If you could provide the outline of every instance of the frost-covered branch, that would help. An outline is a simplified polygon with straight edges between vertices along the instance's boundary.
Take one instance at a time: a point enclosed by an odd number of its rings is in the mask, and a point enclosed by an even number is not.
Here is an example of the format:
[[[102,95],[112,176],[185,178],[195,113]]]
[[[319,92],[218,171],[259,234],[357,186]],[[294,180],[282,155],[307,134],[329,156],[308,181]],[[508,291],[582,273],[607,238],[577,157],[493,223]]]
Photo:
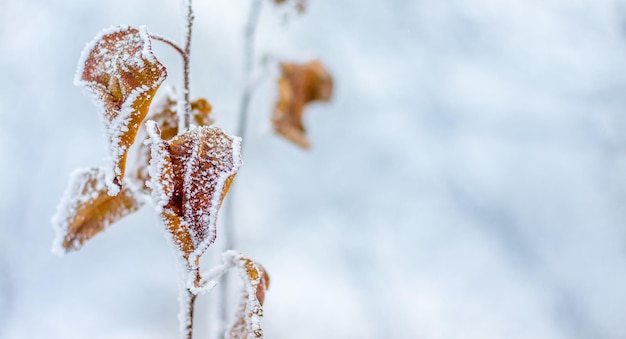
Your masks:
[[[184,37],[185,44],[183,54],[183,75],[182,108],[179,99],[179,107],[178,111],[184,113],[179,115],[179,124],[178,135],[182,134],[188,131],[192,120],[191,112],[190,89],[190,66],[191,44],[194,16],[191,0],[185,0],[186,14],[186,29]],[[180,302],[180,308],[181,338],[192,339],[193,335],[193,318],[196,299],[197,295],[193,293],[189,287],[185,289],[181,289]]]
[[[180,335],[181,339],[192,339],[193,333],[193,319],[195,300],[197,296],[188,289],[181,289],[179,297],[179,301],[180,307],[179,312]]]
[[[186,29],[184,38],[185,42],[184,53],[183,86],[183,93],[182,91],[183,99],[183,105],[182,109],[178,108],[180,112],[185,112],[180,117],[181,121],[179,124],[179,134],[183,133],[189,128],[192,119],[191,114],[190,91],[190,58],[191,48],[192,30],[194,18],[191,0],[186,0]]]

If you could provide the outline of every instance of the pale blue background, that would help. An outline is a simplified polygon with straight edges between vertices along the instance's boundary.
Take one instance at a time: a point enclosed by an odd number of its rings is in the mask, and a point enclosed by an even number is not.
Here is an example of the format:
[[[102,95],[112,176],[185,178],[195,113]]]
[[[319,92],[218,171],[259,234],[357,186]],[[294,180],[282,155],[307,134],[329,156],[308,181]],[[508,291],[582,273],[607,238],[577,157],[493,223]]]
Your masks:
[[[305,118],[314,147],[306,153],[272,135],[269,115],[276,95],[272,72],[254,97],[243,168],[237,180],[238,248],[263,263],[273,279],[266,300],[264,324],[267,338],[394,338],[489,339],[626,338],[626,118],[626,2],[615,0],[314,1],[305,15],[286,18],[270,4],[263,9],[257,50],[278,59],[303,60],[318,56],[336,76],[336,90],[332,104],[311,106]],[[61,259],[50,254],[53,232],[49,222],[73,168],[102,165],[106,152],[94,106],[71,82],[81,49],[102,29],[113,24],[147,25],[154,33],[180,38],[182,9],[177,0],[149,1],[1,0],[0,13],[0,338],[175,338],[177,334],[176,262],[149,207],[123,221],[93,240],[81,251]],[[193,49],[192,97],[205,96],[215,105],[217,124],[232,133],[241,85],[241,35],[247,0],[196,0],[196,26]],[[201,297],[196,318],[198,339],[208,337],[210,295]],[[156,54],[169,67],[170,81],[178,82],[179,57],[155,42]],[[209,251],[208,258],[217,258],[218,251]]]

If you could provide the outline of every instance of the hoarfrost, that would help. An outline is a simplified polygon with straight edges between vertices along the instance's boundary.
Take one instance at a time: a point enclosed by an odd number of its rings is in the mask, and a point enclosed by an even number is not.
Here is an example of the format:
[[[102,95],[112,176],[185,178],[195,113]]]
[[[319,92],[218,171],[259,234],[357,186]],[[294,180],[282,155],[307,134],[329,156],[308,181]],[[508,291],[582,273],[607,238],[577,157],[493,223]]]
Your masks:
[[[242,282],[242,288],[239,306],[234,319],[225,336],[226,339],[259,339],[263,338],[263,333],[261,325],[261,319],[263,316],[263,305],[265,296],[265,292],[269,286],[269,277],[262,266],[240,252],[234,250],[230,250],[222,253],[223,263],[214,268],[210,271],[202,274],[200,287],[197,287],[188,281],[187,290],[196,295],[205,293],[217,285],[217,279],[229,270],[234,268],[237,272]],[[182,297],[181,302],[186,301]],[[189,319],[181,319],[185,322]]]
[[[148,185],[152,190],[152,196],[155,207],[173,241],[179,255],[190,273],[189,279],[195,284],[197,282],[195,273],[198,269],[197,260],[215,239],[217,214],[222,201],[242,163],[240,151],[240,138],[228,136],[218,127],[200,127],[167,141],[161,138],[161,133],[154,121],[148,121],[146,125],[149,136],[149,143],[151,147],[151,159],[149,169],[150,179]]]
[[[262,305],[264,301],[265,290],[269,287],[269,278],[263,267],[241,253],[233,250],[223,253],[224,262],[230,262],[236,268],[243,283],[240,305],[235,316],[235,319],[225,339],[259,339],[263,338],[263,332],[261,326],[261,319],[263,315],[263,310]]]
[[[145,123],[149,138],[146,142],[150,146],[151,152],[151,158],[148,170],[151,179],[147,183],[148,187],[151,188],[153,204],[157,213],[161,213],[169,200],[172,193],[174,185],[172,180],[170,160],[166,144],[160,137],[161,132],[154,121],[150,120]]]
[[[155,98],[149,110],[146,120],[154,120],[159,128],[162,140],[170,140],[178,135],[179,118],[177,112],[177,99],[175,91],[172,86],[165,86],[160,89]],[[145,141],[148,139],[148,134],[144,124],[139,127],[137,134],[138,145],[135,149],[134,160],[127,163],[127,170],[130,174],[129,177],[149,192],[149,188],[146,184],[149,178],[148,167],[151,157],[151,152]],[[190,126],[190,130],[194,129],[198,126],[208,126],[213,124],[213,120],[210,115],[212,108],[209,102],[203,98],[199,98],[191,103],[191,108],[192,122],[196,123]]]
[[[122,25],[103,30],[85,47],[79,60],[74,82],[88,93],[97,108],[104,126],[104,132],[108,140],[108,150],[112,163],[108,166],[106,180],[109,195],[114,195],[119,192],[124,175],[127,152],[134,141],[138,128],[146,115],[151,101],[156,91],[167,75],[165,67],[153,56],[148,29],[144,25],[137,29]]]
[[[146,120],[154,120],[160,127],[162,137],[167,140],[167,135],[175,136],[177,133],[178,119],[175,111],[176,101],[176,96],[173,87],[169,86],[164,86],[158,91],[156,96],[152,103]],[[130,174],[129,177],[137,186],[142,187],[144,191],[149,191],[147,184],[149,177],[148,167],[151,157],[151,152],[148,132],[146,128],[146,124],[142,124],[138,130],[136,138],[137,142],[134,150],[136,154],[132,155],[133,161],[127,162],[127,170]]]
[[[124,187],[117,196],[109,196],[105,182],[105,170],[101,168],[82,168],[74,171],[70,176],[70,182],[59,204],[56,212],[51,221],[56,234],[52,249],[54,253],[61,255],[70,251],[79,249],[85,242],[123,217],[136,211],[143,205],[145,200],[139,192],[129,182],[124,182]]]

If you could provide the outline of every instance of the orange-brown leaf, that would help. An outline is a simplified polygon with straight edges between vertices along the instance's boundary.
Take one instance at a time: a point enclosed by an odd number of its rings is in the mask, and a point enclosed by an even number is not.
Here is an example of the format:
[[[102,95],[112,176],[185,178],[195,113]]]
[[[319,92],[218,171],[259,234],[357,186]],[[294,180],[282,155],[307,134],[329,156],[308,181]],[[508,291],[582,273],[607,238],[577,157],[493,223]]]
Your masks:
[[[260,303],[262,306],[264,303],[266,290],[269,289],[269,276],[264,268],[259,264],[257,264],[257,268],[258,268],[261,274],[260,280],[259,283],[256,288],[256,292],[255,295],[257,299]]]
[[[260,324],[260,320],[263,315],[263,304],[265,296],[265,292],[269,286],[269,276],[263,267],[251,259],[240,253],[235,251],[229,251],[224,254],[229,257],[232,262],[239,272],[243,283],[240,305],[237,311],[235,321],[227,334],[227,339],[236,339],[263,338],[263,332]]]
[[[167,75],[165,67],[156,59],[152,52],[149,34],[144,26],[139,29],[126,26],[116,26],[102,32],[86,47],[79,62],[75,83],[88,91],[101,114],[109,144],[110,155],[113,162],[110,175],[106,178],[110,194],[115,194],[120,189],[125,170],[128,149],[133,143],[139,127],[148,112],[153,96]]]
[[[80,249],[85,242],[115,222],[139,209],[143,205],[136,193],[126,186],[115,196],[108,195],[105,183],[105,173],[103,169],[97,168],[90,169],[79,169],[72,174],[69,185],[53,219],[53,224],[57,232],[55,251],[62,253]]]
[[[241,165],[240,138],[229,136],[217,127],[200,127],[177,136],[170,140],[162,140],[155,121],[148,121],[147,126],[151,144],[150,179],[149,183],[155,205],[159,210],[161,217],[182,257],[190,269],[197,269],[197,259],[215,239],[217,213],[233,179]]]
[[[165,91],[164,95],[158,95],[152,106],[146,119],[155,121],[160,128],[162,140],[169,140],[175,137],[178,133],[179,116],[177,114],[177,101],[172,92]],[[142,142],[149,138],[144,123],[137,133],[138,145],[135,162],[130,164],[131,177],[145,192],[149,192],[149,188],[145,185],[149,178],[148,167],[151,156],[149,147]],[[199,126],[211,126],[214,122],[211,116],[212,107],[206,99],[200,98],[191,103],[193,121]]]
[[[191,103],[192,116],[197,126],[208,126],[213,125],[214,121],[210,115],[212,108],[211,104],[207,100],[203,98],[199,98]]]
[[[169,140],[173,138],[178,134],[179,116],[177,113],[177,102],[172,93],[168,93],[157,102],[155,102],[146,119],[156,121],[161,131],[161,138],[165,140]],[[211,126],[214,122],[211,116],[212,107],[208,101],[203,97],[191,102],[191,108],[193,120],[197,126]],[[147,134],[144,125],[140,130],[143,136],[147,138]]]
[[[310,147],[310,143],[306,136],[305,128],[302,121],[304,108],[309,103],[315,101],[329,101],[333,90],[333,81],[331,76],[319,61],[315,60],[305,64],[281,63],[282,74],[278,81],[278,87],[279,97],[275,105],[273,119],[273,125],[276,132],[287,139],[304,148]]]

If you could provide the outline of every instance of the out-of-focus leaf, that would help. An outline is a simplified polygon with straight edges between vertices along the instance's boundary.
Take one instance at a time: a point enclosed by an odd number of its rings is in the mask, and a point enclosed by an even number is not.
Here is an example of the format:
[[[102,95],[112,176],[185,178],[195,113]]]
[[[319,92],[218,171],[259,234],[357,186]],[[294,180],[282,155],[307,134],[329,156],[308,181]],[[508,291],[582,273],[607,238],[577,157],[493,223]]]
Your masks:
[[[161,132],[161,138],[164,140],[169,140],[175,137],[178,133],[179,117],[177,114],[177,102],[172,89],[164,91],[162,90],[153,103],[146,118],[148,120],[152,120],[156,122]],[[131,174],[131,179],[148,194],[149,189],[146,185],[147,180],[149,179],[148,168],[151,156],[150,147],[144,144],[144,140],[148,139],[148,134],[144,123],[138,130],[137,137],[138,141],[135,161],[129,164],[129,170]],[[207,126],[212,125],[214,121],[211,116],[212,107],[206,99],[200,98],[191,103],[193,121],[198,126]]]
[[[170,140],[163,140],[155,121],[148,121],[146,126],[150,137],[151,157],[149,170],[150,178],[149,185],[152,190],[153,201],[176,247],[189,270],[197,270],[197,260],[215,239],[217,213],[234,177],[242,163],[240,152],[240,138],[229,136],[217,127],[199,127],[177,136]]]
[[[192,114],[195,124],[199,126],[208,126],[213,125],[214,121],[210,115],[212,108],[211,104],[207,100],[203,98],[199,98],[191,103]]]
[[[263,310],[262,306],[265,298],[265,292],[269,286],[269,276],[263,267],[251,259],[240,253],[235,251],[229,251],[224,254],[226,259],[230,259],[232,263],[237,270],[243,282],[243,286],[240,304],[236,314],[234,322],[227,334],[226,338],[231,339],[236,339],[263,338],[263,332],[261,327],[260,320],[263,315]]]
[[[143,204],[138,193],[132,190],[129,185],[125,185],[116,196],[107,195],[107,188],[105,184],[105,172],[102,168],[78,169],[71,176],[69,185],[52,221],[57,234],[53,250],[58,253],[63,253],[80,249],[85,242],[115,222],[139,209]]]
[[[331,76],[319,61],[315,60],[305,64],[281,63],[282,74],[278,81],[278,87],[279,97],[275,105],[273,117],[273,125],[276,132],[287,139],[304,148],[310,147],[310,143],[306,136],[305,129],[302,121],[304,108],[309,103],[315,101],[329,101],[333,90],[333,81]]]
[[[110,156],[112,161],[111,173],[107,173],[107,184],[109,188],[109,194],[114,195],[121,189],[121,183],[124,176],[128,149],[133,144],[138,128],[148,112],[151,101],[155,93],[167,75],[165,67],[157,60],[152,51],[149,33],[145,27],[138,29],[126,26],[116,26],[103,31],[87,45],[79,62],[75,80],[76,84],[86,89],[91,95],[93,101],[99,109],[109,143]]]
[[[303,13],[306,9],[307,4],[307,0],[297,0],[293,1],[289,1],[294,3],[296,9],[299,13]],[[274,3],[279,5],[288,2],[287,0],[273,0]]]

